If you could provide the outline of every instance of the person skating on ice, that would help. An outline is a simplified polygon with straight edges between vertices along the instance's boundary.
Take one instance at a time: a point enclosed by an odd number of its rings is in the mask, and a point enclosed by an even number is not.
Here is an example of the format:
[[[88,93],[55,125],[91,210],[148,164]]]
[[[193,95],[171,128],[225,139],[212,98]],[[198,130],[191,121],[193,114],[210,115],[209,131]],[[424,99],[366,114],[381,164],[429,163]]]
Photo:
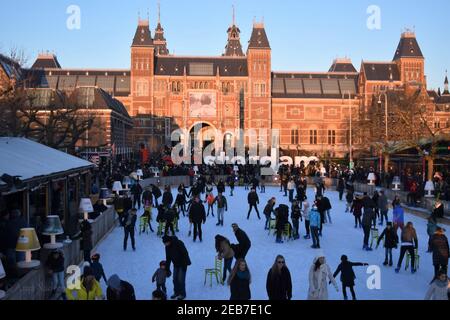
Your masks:
[[[437,278],[440,271],[444,271],[446,275],[448,271],[449,249],[449,245],[448,240],[445,234],[445,229],[441,228],[442,227],[437,227],[434,235],[430,238],[429,243],[429,247],[432,253],[432,260],[434,268],[435,274],[434,278]]]
[[[232,226],[233,231],[238,242],[238,244],[232,244],[232,247],[235,253],[235,258],[238,259],[240,258],[245,259],[248,252],[251,247],[251,241],[245,231],[244,231],[240,228],[239,227],[237,223],[233,223]]]
[[[173,276],[174,294],[170,297],[173,299],[184,300],[186,297],[186,275],[188,266],[192,264],[187,250],[183,242],[175,236],[170,237],[166,235],[162,239],[165,247],[166,255],[166,263],[167,277]],[[170,269],[172,262],[173,264],[173,275]]]
[[[297,200],[294,200],[292,204],[291,211],[291,218],[294,232],[294,236],[293,237],[295,240],[300,238],[299,229],[299,225],[301,220],[302,222],[302,216],[300,206]]]
[[[166,262],[164,260],[159,263],[159,267],[155,272],[152,277],[152,283],[156,282],[157,288],[157,290],[161,290],[166,296],[167,294],[166,285],[165,285],[167,277]]]
[[[354,194],[352,190],[348,190],[346,194],[346,209],[345,211],[346,213],[350,211],[354,198]]]
[[[328,300],[328,282],[327,277],[334,286],[337,292],[339,291],[338,286],[329,266],[326,262],[325,256],[322,251],[319,250],[319,252],[314,259],[309,271],[309,279],[308,300]]]
[[[228,284],[230,287],[230,300],[238,300],[242,301],[251,299],[251,292],[250,288],[251,280],[251,274],[246,261],[243,259],[237,259],[237,260],[228,280]]]
[[[333,275],[334,279],[340,272],[341,274],[340,279],[342,283],[342,287],[344,300],[348,300],[347,291],[347,287],[349,288],[352,295],[352,299],[356,301],[356,295],[354,289],[354,285],[355,285],[354,281],[356,277],[354,272],[353,267],[358,266],[368,266],[368,263],[352,262],[348,261],[348,257],[345,255],[341,255],[341,262],[337,268]]]
[[[220,235],[216,235],[215,238],[215,246],[217,254],[218,259],[222,260],[223,258],[223,261],[224,259],[222,276],[223,276],[222,280],[222,284],[224,284],[226,279],[227,272],[228,270],[231,274],[231,268],[233,259],[235,255],[234,250],[232,249],[230,241],[226,238]]]
[[[269,300],[291,300],[292,296],[292,284],[291,275],[285,261],[284,256],[278,255],[275,260],[274,264],[269,270],[266,281],[266,289]]]
[[[450,298],[450,282],[447,275],[444,271],[440,271],[437,276],[437,278],[432,281],[426,294],[424,300],[435,300],[448,301]]]
[[[408,222],[406,226],[403,229],[401,233],[401,240],[400,255],[395,272],[399,273],[405,253],[408,252],[410,256],[411,264],[411,273],[416,273],[415,262],[415,249],[418,250],[418,240],[416,232],[412,222]]]
[[[374,210],[374,205],[373,201],[370,197],[366,197],[366,202],[364,206],[364,211],[362,219],[362,226],[364,234],[363,245],[363,250],[370,251],[373,249],[369,247],[369,242],[371,227],[373,223],[374,217],[376,216]]]
[[[313,245],[310,247],[314,249],[319,249],[320,247],[319,232],[319,228],[321,223],[320,218],[321,220],[320,215],[318,211],[316,206],[314,205],[311,209],[309,213],[309,218],[311,234]]]
[[[202,202],[201,203],[200,196],[198,195],[194,197],[192,204],[189,211],[189,218],[193,225],[193,241],[195,242],[197,238],[198,235],[200,242],[202,242],[202,223],[205,224],[206,222],[206,214],[205,209]]]
[[[248,194],[248,200],[249,208],[247,218],[248,221],[250,218],[250,214],[252,210],[252,208],[254,208],[257,214],[258,219],[261,219],[259,213],[257,206],[259,203],[259,198],[257,192],[256,194],[256,189],[252,188],[250,192]]]
[[[302,216],[305,222],[305,228],[306,234],[304,237],[304,239],[310,239],[310,229],[309,210],[309,203],[307,200],[306,195],[302,203],[302,208],[301,210]]]
[[[388,265],[391,266],[393,265],[392,251],[393,249],[398,247],[398,236],[395,230],[392,225],[392,222],[388,222],[386,227],[380,235],[377,241],[377,245],[376,247],[377,249],[380,243],[384,238],[385,258],[383,265],[386,266]]]
[[[216,225],[217,226],[221,225],[222,226],[223,226],[224,220],[224,213],[229,210],[228,209],[227,199],[224,197],[222,192],[219,192],[217,196],[215,197],[213,202],[212,205],[216,204],[217,202],[217,213],[218,221]]]
[[[377,205],[379,210],[380,216],[380,220],[379,225],[382,226],[384,221],[388,222],[388,200],[383,190],[381,190],[377,201]]]
[[[107,283],[107,279],[105,274],[103,266],[100,262],[100,254],[97,253],[93,255],[91,259],[92,261],[91,265],[90,265],[94,273],[94,276],[96,280],[100,283],[100,280],[103,278],[105,282],[106,283]]]
[[[132,239],[131,240],[132,248],[134,252],[136,250],[135,241],[135,227],[137,219],[137,214],[136,216],[137,210],[135,209],[130,209],[124,216],[122,220],[122,225],[124,229],[123,251],[127,251],[128,238]]]
[[[355,222],[355,228],[358,228],[358,224],[360,229],[361,227],[362,229],[361,215],[362,217],[363,204],[362,199],[360,196],[356,196],[356,197],[352,203],[352,205],[350,211],[353,214]]]
[[[275,197],[271,197],[273,198],[269,199],[263,211],[264,216],[265,214],[266,219],[265,226],[265,230],[268,230],[270,225],[270,221],[272,218],[272,214],[274,214],[274,207],[276,203],[276,199]]]

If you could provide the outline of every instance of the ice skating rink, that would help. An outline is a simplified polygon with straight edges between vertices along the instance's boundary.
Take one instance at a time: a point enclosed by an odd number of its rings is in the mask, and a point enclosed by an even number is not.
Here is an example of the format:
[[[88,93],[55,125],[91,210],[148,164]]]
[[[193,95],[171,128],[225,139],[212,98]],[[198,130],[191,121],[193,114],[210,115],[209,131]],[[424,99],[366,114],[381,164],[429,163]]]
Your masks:
[[[231,243],[238,243],[230,225],[236,222],[251,238],[252,246],[247,256],[247,260],[252,276],[251,291],[252,299],[266,300],[267,296],[265,287],[267,274],[278,254],[284,255],[292,277],[294,301],[307,299],[309,269],[318,251],[311,248],[312,240],[302,239],[305,234],[304,222],[301,223],[299,240],[285,242],[281,244],[275,243],[275,236],[270,236],[264,228],[265,218],[262,212],[269,198],[275,196],[277,200],[277,206],[282,203],[288,204],[288,198],[283,196],[278,187],[266,187],[266,193],[258,193],[260,200],[259,209],[262,220],[257,219],[256,212],[252,211],[250,220],[246,219],[248,210],[247,197],[248,191],[241,187],[236,187],[233,198],[229,196],[228,186],[225,195],[228,201],[228,210],[225,214],[224,227],[216,226],[218,215],[208,217],[203,229],[203,242],[193,242],[192,237],[188,237],[189,223],[187,217],[180,217],[178,237],[184,242],[188,250],[192,263],[187,272],[186,282],[187,300],[228,300],[230,296],[229,286],[217,284],[213,279],[213,285],[204,284],[204,268],[214,268],[215,247],[214,238],[217,233],[228,238]],[[394,271],[399,255],[399,249],[393,251],[394,267],[383,267],[384,249],[381,242],[378,249],[371,252],[363,251],[363,229],[355,229],[353,215],[345,212],[345,194],[343,201],[339,201],[337,191],[326,190],[325,194],[330,200],[333,208],[331,212],[333,224],[324,224],[323,236],[320,240],[322,249],[333,273],[340,262],[340,256],[345,253],[352,262],[366,262],[372,265],[379,265],[381,272],[381,290],[369,289],[366,282],[371,275],[366,273],[368,267],[355,267],[355,289],[358,300],[423,300],[433,275],[432,257],[430,253],[426,253],[428,240],[426,229],[426,220],[409,214],[405,214],[405,222],[412,221],[416,229],[419,241],[420,266],[416,274],[404,270],[405,259],[399,275]],[[153,233],[139,235],[137,221],[136,234],[136,251],[132,252],[130,241],[127,251],[123,251],[123,228],[117,226],[95,250],[101,254],[101,260],[107,277],[115,273],[134,286],[137,299],[144,300],[151,299],[151,294],[157,285],[151,282],[151,278],[160,261],[165,259],[165,250],[161,239]],[[337,292],[331,284],[329,290],[329,298],[335,300],[343,300],[342,291]],[[173,293],[172,278],[168,278],[166,284],[169,296]],[[314,197],[314,190],[309,185],[307,194],[310,205]],[[156,220],[151,223],[155,232],[157,227]],[[106,284],[101,280],[102,289],[106,290]],[[155,220],[157,212],[155,208],[152,213]],[[389,210],[389,220],[392,220],[392,210]],[[175,199],[177,193],[176,188],[172,191]],[[341,291],[341,284],[338,276],[338,284]],[[380,235],[384,227],[379,226]],[[144,211],[141,207],[138,216]],[[217,194],[216,187],[213,195]]]

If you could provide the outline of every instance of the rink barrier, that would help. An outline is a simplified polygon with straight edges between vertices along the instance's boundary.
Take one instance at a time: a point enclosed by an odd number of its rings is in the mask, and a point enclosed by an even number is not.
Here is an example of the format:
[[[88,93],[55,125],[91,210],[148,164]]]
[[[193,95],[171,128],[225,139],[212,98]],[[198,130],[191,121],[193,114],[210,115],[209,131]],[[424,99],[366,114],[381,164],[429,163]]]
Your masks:
[[[402,204],[407,204],[407,198],[408,192],[404,191],[395,191],[390,189],[373,186],[369,186],[368,184],[359,183],[355,182],[353,185],[355,189],[355,191],[360,193],[367,192],[370,196],[376,190],[383,190],[388,199],[389,203],[392,202],[395,196],[398,195]],[[428,198],[422,197],[420,200],[420,206],[417,208],[425,209],[429,211],[430,215],[432,211],[436,200],[435,198]],[[442,201],[444,208],[444,213],[446,217],[450,217],[450,205],[449,201]],[[408,206],[408,210],[418,212],[416,213],[424,215],[424,211],[416,210]]]
[[[6,292],[5,300],[43,300],[50,299],[52,288],[52,277],[47,274],[45,263],[49,254],[53,250],[49,250],[42,247],[40,251],[40,258],[41,264],[38,268],[31,270],[24,275],[9,289]],[[94,248],[104,236],[115,226],[116,216],[113,206],[109,206],[107,211],[97,217],[92,223],[92,242]],[[83,254],[80,245],[80,240],[74,240],[69,244],[64,243],[64,246],[59,250],[63,250],[65,258],[65,269],[71,265],[79,265],[83,260]]]

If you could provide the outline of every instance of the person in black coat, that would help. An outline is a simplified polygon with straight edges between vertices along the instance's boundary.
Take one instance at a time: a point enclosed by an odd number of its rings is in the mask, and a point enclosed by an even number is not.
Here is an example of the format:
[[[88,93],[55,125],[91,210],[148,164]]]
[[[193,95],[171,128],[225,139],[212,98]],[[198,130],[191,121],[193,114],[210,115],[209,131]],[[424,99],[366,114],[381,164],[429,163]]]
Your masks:
[[[344,212],[349,212],[351,207],[352,207],[352,204],[354,199],[354,195],[353,191],[349,190],[348,190],[346,194],[346,211]]]
[[[297,196],[296,194],[297,199],[300,203],[304,201],[306,198],[305,188],[304,187],[300,180],[299,183],[296,189]]]
[[[138,205],[138,209],[142,208],[141,207],[141,200],[142,188],[139,183],[138,181],[136,184],[131,187],[131,192],[133,196],[133,208],[136,208],[136,204]]]
[[[339,200],[342,201],[343,195],[345,188],[345,181],[343,177],[341,176],[338,180],[337,187],[336,189],[339,193]]]
[[[73,240],[81,239],[80,243],[80,247],[84,254],[84,261],[91,263],[91,250],[93,249],[92,232],[92,227],[90,223],[86,220],[83,220],[80,225],[80,234],[72,239]]]
[[[59,250],[53,250],[49,255],[47,259],[46,264],[48,270],[52,277],[53,283],[52,291],[51,295],[53,296],[59,288],[61,290],[63,299],[66,300],[65,291],[64,275],[65,267],[65,260],[63,252]]]
[[[251,277],[250,271],[245,260],[243,259],[238,259],[232,271],[228,280],[228,284],[230,287],[231,297],[230,295],[230,300],[240,300],[242,301],[251,299],[251,293],[250,289]]]
[[[443,218],[444,216],[444,206],[441,201],[436,201],[436,203],[433,209],[432,216],[436,218]]]
[[[392,256],[392,250],[393,248],[397,248],[399,239],[397,234],[395,230],[392,226],[392,222],[388,222],[386,227],[380,235],[377,241],[377,249],[379,245],[379,244],[383,238],[385,239],[384,243],[385,253],[385,260],[383,264],[383,265],[387,265],[391,266],[393,265]],[[389,257],[389,261],[388,263],[388,259]]]
[[[223,180],[221,179],[220,179],[217,185],[217,189],[218,193],[225,193],[225,184]]]
[[[239,228],[238,224],[234,223],[232,225],[233,231],[239,244],[237,245],[232,245],[232,249],[234,250],[235,254],[235,258],[238,259],[240,258],[245,259],[248,252],[251,247],[251,241],[248,236],[243,230]]]
[[[166,186],[165,190],[163,194],[162,201],[162,205],[163,203],[164,207],[169,208],[172,206],[173,200],[173,196],[172,194],[169,186]]]
[[[125,196],[123,200],[123,204],[124,208],[123,206],[124,211],[123,212],[125,213],[130,211],[133,207],[133,202],[131,198],[127,196]]]
[[[327,209],[326,208],[326,204],[321,195],[320,195],[316,197],[316,206],[318,211],[320,215],[320,219],[319,234],[321,237],[322,233],[322,229],[323,225],[325,222],[325,213]]]
[[[185,208],[186,201],[185,190],[179,190],[177,196],[175,200],[175,203],[178,209],[178,215],[180,211],[182,212],[183,216],[185,216],[186,206]]]
[[[156,185],[152,184],[151,183],[151,188],[155,203],[154,202],[154,207],[157,207],[158,205],[158,198],[160,198],[162,194],[161,191]]]
[[[187,268],[191,263],[188,252],[183,242],[175,236],[171,237],[166,235],[162,239],[165,246],[166,256],[166,269],[169,278],[172,274],[170,268],[171,263],[173,263],[173,272],[174,294],[170,297],[173,299],[178,298],[178,300],[182,300],[186,297],[185,280],[186,276]]]
[[[191,222],[193,225],[194,230],[193,241],[195,242],[197,238],[197,234],[201,243],[202,241],[202,230],[201,226],[203,222],[204,225],[206,221],[206,214],[204,206],[202,202],[201,201],[199,196],[195,196],[189,211],[189,218]]]
[[[129,301],[136,300],[135,293],[133,286],[128,282],[121,280],[118,275],[114,274],[108,280],[107,294],[106,295],[107,299],[112,301],[119,300]]]
[[[166,208],[164,206],[162,218],[165,222],[165,229],[164,234],[168,235],[169,230],[169,228],[172,233],[172,235],[175,235],[174,224],[174,222],[176,215],[175,209],[171,208]]]
[[[259,198],[256,192],[256,188],[252,188],[248,195],[248,200],[249,208],[247,217],[247,221],[250,217],[250,215],[252,208],[255,208],[258,218],[259,219],[261,219],[259,213],[257,206],[259,203]]]
[[[124,215],[121,224],[124,228],[124,235],[123,248],[125,252],[127,249],[128,238],[130,237],[133,250],[134,251],[136,250],[135,243],[135,227],[137,219],[137,217],[136,213],[137,213],[136,209],[131,209]]]
[[[254,176],[251,181],[252,187],[252,188],[256,190],[259,186],[259,180],[255,177],[257,176]]]
[[[446,275],[448,270],[449,249],[449,245],[448,240],[444,233],[444,229],[437,227],[435,233],[430,237],[429,242],[429,246],[433,253],[433,263],[435,271],[435,279],[437,279],[440,271],[443,271]]]
[[[280,204],[276,210],[275,208],[276,222],[276,227],[277,231],[276,242],[279,243],[283,243],[282,238],[282,234],[284,230],[285,226],[285,225],[289,223],[289,208],[287,205],[281,204],[281,206]]]
[[[292,282],[290,272],[285,263],[284,256],[278,255],[272,267],[269,271],[267,276],[266,285],[266,290],[270,301],[271,300],[291,300],[292,296]]]
[[[329,198],[325,196],[322,196],[321,203],[322,201],[323,208],[325,211],[325,216],[324,214],[325,222],[328,223],[332,223],[330,211],[332,208]]]
[[[352,299],[356,301],[356,296],[354,290],[354,284],[355,286],[354,280],[356,277],[352,267],[357,266],[368,266],[368,263],[356,263],[348,261],[347,255],[341,255],[341,262],[337,268],[333,275],[334,279],[340,272],[341,274],[340,278],[342,285],[344,300],[348,300],[346,289],[348,286],[352,295]]]
[[[105,282],[106,283],[107,283],[107,279],[104,271],[103,266],[100,262],[100,254],[96,253],[91,257],[92,261],[91,265],[90,265],[93,271],[95,279],[100,283],[100,280],[103,278]]]
[[[153,195],[150,189],[148,188],[146,188],[142,195],[142,202],[145,206],[145,203],[149,203],[149,204],[153,205]]]
[[[300,206],[298,202],[298,200],[294,200],[291,209],[291,218],[293,226],[294,234],[293,238],[295,239],[299,239],[300,235],[299,234],[299,221],[302,221],[301,211]]]

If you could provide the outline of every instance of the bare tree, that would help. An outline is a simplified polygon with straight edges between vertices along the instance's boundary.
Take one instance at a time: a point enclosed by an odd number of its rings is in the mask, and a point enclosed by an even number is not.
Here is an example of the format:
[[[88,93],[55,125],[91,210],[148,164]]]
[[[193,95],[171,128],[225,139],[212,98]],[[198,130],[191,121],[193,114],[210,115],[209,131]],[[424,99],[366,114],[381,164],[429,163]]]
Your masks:
[[[0,136],[26,137],[53,148],[75,154],[76,148],[80,151],[87,146],[79,146],[79,143],[86,131],[91,129],[95,121],[93,112],[84,112],[83,108],[61,91],[50,89],[27,89],[24,84],[32,81],[25,81],[32,77],[29,72],[25,72],[22,66],[26,63],[27,59],[24,51],[16,48],[11,48],[7,62],[17,70],[17,74],[4,76],[0,75]],[[89,147],[100,147],[105,145],[101,144]]]
[[[433,173],[433,162],[437,154],[437,145],[445,136],[440,128],[434,128],[434,104],[430,101],[426,92],[419,89],[406,88],[408,89],[388,93],[387,136],[386,135],[386,122],[385,105],[386,101],[381,101],[381,105],[375,95],[371,107],[361,115],[357,124],[358,130],[358,137],[363,146],[374,148],[378,152],[384,155],[384,171],[388,171],[390,156],[394,153],[399,151],[413,148],[428,161],[428,180]],[[424,145],[430,145],[429,151],[424,149]]]

